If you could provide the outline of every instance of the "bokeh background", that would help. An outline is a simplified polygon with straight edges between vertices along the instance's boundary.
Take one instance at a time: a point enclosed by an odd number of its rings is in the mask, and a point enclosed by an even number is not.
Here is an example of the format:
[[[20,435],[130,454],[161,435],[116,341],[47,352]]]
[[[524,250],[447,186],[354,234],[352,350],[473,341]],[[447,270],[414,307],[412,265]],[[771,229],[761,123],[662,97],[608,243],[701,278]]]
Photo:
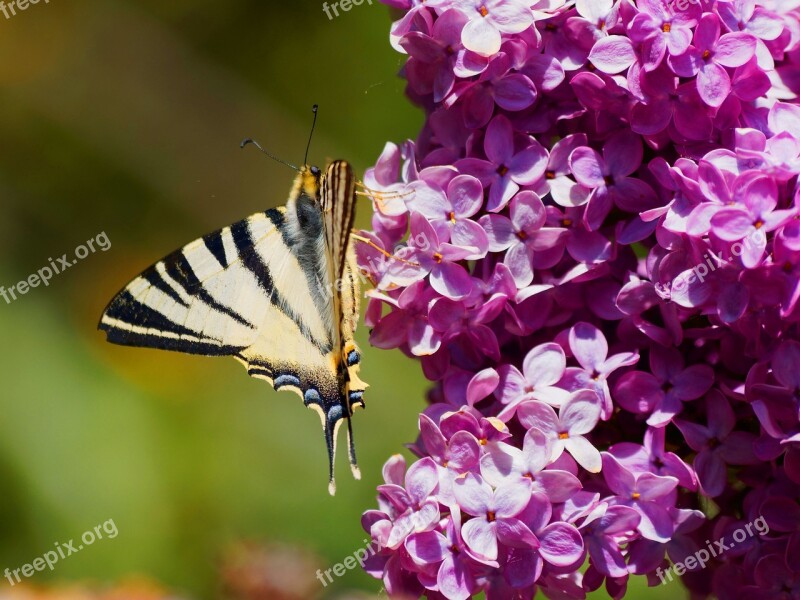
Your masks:
[[[370,383],[366,410],[353,422],[364,480],[355,483],[340,455],[337,497],[326,493],[326,457],[317,417],[289,393],[277,394],[262,382],[248,378],[238,362],[111,346],[96,329],[97,318],[112,295],[137,273],[181,244],[254,212],[284,203],[294,173],[251,150],[239,150],[239,140],[249,135],[289,162],[301,162],[315,102],[321,106],[310,159],[319,165],[332,158],[347,158],[362,174],[389,141],[415,137],[423,116],[403,98],[404,83],[396,77],[403,59],[388,46],[389,12],[375,0],[329,20],[318,1],[194,0],[43,0],[8,20],[0,14],[0,285],[9,287],[104,231],[112,244],[14,302],[0,303],[0,569],[14,569],[111,518],[120,532],[115,539],[101,541],[29,580],[33,585],[59,588],[43,598],[77,598],[74,585],[103,588],[125,581],[148,581],[124,588],[114,598],[159,597],[158,588],[184,598],[278,598],[277,592],[231,591],[230,578],[239,582],[271,572],[295,580],[295,597],[351,597],[351,589],[377,596],[382,586],[356,568],[324,589],[313,577],[313,568],[332,566],[365,545],[359,515],[373,506],[382,462],[416,437],[416,415],[423,408],[426,385],[416,364],[397,353],[370,349],[363,328],[358,336],[364,352],[363,378]],[[677,585],[648,590],[639,582],[634,598],[683,597]],[[22,597],[21,592],[0,577],[0,597]],[[360,206],[359,226],[368,226],[369,203]]]

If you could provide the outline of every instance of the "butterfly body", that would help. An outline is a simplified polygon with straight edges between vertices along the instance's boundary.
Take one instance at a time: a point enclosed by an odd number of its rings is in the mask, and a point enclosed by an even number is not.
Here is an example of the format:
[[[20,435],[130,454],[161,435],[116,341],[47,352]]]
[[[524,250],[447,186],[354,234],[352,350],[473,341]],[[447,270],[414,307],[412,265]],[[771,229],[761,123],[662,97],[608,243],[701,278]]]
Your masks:
[[[324,174],[314,167],[303,167],[296,178],[286,206],[259,213],[200,238],[162,259],[128,284],[109,304],[98,325],[111,343],[157,348],[211,356],[232,356],[244,364],[251,376],[268,381],[276,390],[293,389],[320,416],[329,455],[330,491],[334,493],[333,462],[338,428],[345,419],[348,423],[350,460],[354,475],[358,477],[350,423],[354,408],[363,405],[362,395],[366,385],[358,376],[360,357],[354,339],[359,307],[359,286],[350,237],[354,216],[355,181],[351,167],[344,161],[333,161]]]

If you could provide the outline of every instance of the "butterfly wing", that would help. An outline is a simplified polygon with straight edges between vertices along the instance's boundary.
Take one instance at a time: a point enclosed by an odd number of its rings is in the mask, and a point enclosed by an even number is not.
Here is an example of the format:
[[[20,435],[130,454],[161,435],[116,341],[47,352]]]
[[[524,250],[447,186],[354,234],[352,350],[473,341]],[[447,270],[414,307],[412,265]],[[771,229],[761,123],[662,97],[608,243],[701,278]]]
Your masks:
[[[330,254],[334,280],[344,278],[348,262],[349,241],[355,218],[355,179],[352,169],[346,161],[337,160],[330,164],[321,182],[321,191],[320,200],[325,222],[325,237]]]
[[[328,268],[303,251],[316,244],[320,248],[323,241],[313,239],[313,228],[297,221],[297,198],[290,198],[289,206],[259,213],[188,244],[147,269],[123,289],[111,302],[102,316],[99,328],[106,332],[108,341],[118,344],[157,348],[211,356],[230,355],[244,363],[250,375],[267,380],[277,389],[290,389],[299,394],[307,405],[320,414],[331,461],[335,450],[335,433],[348,403],[341,398],[338,365],[339,349],[334,343],[335,320],[330,302],[320,292],[325,283],[309,272],[324,273]],[[300,194],[305,211],[316,201]],[[320,224],[317,236],[322,236],[321,213],[316,217]]]
[[[356,274],[358,273],[350,237],[354,222],[356,197],[355,189],[356,183],[352,167],[345,161],[337,160],[329,165],[321,182],[321,194],[320,201],[323,214],[326,245],[329,256],[329,279],[335,282],[333,298],[334,310],[337,320],[337,335],[340,352],[339,368],[344,397],[348,398],[347,412],[350,465],[355,476],[360,477],[357,465],[350,418],[357,406],[365,407],[362,397],[366,385],[358,376],[360,356],[353,337],[359,313],[359,284]]]

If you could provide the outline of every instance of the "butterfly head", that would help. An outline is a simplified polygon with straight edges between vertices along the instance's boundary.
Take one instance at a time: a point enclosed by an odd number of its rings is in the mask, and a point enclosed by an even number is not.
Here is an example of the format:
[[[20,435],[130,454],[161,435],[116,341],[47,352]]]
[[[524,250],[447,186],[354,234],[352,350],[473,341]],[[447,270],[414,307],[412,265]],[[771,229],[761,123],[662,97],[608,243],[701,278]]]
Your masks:
[[[316,200],[319,200],[322,172],[318,167],[309,165],[303,165],[299,170],[299,172],[295,180],[294,189],[296,195],[304,194]]]

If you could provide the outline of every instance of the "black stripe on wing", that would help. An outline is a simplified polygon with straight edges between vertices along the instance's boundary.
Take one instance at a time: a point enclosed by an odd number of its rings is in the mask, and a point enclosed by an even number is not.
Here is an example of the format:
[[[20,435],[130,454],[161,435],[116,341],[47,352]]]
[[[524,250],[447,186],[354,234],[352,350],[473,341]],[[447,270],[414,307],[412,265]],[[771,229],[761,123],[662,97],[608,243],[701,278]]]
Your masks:
[[[298,316],[276,287],[275,282],[269,269],[255,248],[255,244],[250,231],[248,220],[243,220],[231,226],[232,237],[242,264],[253,274],[262,290],[266,293],[272,304],[293,321],[305,338],[310,342],[324,355],[330,352],[332,348],[329,340],[319,340],[311,332],[299,314]],[[271,211],[267,211],[266,216],[274,223],[275,215],[270,215]]]
[[[189,304],[185,302],[181,296],[165,281],[154,265],[142,273],[141,277],[144,279],[154,288],[165,294],[178,304],[188,308]]]
[[[229,265],[224,247],[222,233],[223,230],[218,230],[208,234],[202,238],[205,245],[208,250],[218,261],[221,267],[225,268]]]
[[[228,316],[237,322],[254,330],[257,326],[251,323],[241,315],[229,307],[224,305],[211,296],[197,277],[183,251],[179,250],[163,260],[166,273],[181,286],[187,295],[194,296],[215,310]]]
[[[331,310],[330,296],[333,292],[331,288],[326,289],[325,284],[329,278],[328,257],[320,253],[321,241],[324,245],[325,220],[319,201],[305,193],[300,193],[294,201],[290,202],[285,213],[266,214],[281,234],[283,241],[295,257],[304,273],[309,289],[318,312],[322,315]],[[328,334],[331,339],[335,336],[331,329]]]
[[[120,322],[118,326],[101,321],[99,329],[105,331],[109,342],[124,345],[142,346],[210,356],[236,354],[244,348],[225,345],[218,340],[210,338],[202,338],[195,332],[166,318],[163,314],[137,301],[126,289],[125,290],[115,297],[105,312],[103,316]]]

